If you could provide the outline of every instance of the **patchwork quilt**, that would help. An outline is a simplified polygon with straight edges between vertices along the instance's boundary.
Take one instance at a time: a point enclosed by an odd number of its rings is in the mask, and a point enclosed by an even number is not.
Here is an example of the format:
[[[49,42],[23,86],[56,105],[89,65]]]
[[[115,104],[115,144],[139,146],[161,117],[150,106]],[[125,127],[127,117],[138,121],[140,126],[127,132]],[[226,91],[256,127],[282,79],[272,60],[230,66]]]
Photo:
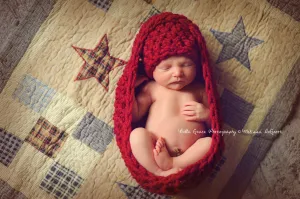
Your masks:
[[[0,94],[0,198],[64,198],[206,198],[215,199],[240,198],[255,170],[275,139],[288,116],[299,92],[300,53],[300,19],[279,8],[274,1],[254,0],[163,0],[94,0],[57,0],[50,14],[41,26]],[[206,40],[214,75],[216,80],[221,101],[221,109],[224,125],[223,134],[226,146],[224,156],[207,179],[196,188],[174,196],[160,195],[148,192],[142,189],[131,176],[124,163],[116,143],[112,118],[114,110],[115,88],[130,55],[134,38],[141,24],[151,16],[164,11],[168,11],[185,15],[198,25]]]

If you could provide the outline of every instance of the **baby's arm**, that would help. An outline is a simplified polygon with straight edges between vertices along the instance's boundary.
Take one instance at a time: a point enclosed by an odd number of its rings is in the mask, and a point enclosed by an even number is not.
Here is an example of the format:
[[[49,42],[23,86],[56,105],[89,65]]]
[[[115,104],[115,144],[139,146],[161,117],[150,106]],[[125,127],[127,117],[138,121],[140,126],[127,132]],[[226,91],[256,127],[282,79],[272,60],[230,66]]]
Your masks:
[[[134,100],[132,112],[132,122],[135,122],[139,120],[145,115],[149,108],[152,103],[151,90],[151,89],[153,86],[151,82],[148,82],[141,90],[139,94],[138,95],[133,97]]]

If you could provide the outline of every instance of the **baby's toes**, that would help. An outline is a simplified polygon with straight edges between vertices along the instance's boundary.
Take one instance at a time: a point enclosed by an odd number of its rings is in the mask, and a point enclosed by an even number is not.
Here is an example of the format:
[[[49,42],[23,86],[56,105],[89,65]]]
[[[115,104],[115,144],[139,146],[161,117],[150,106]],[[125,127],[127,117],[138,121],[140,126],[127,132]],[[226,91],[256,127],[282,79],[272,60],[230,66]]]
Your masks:
[[[161,140],[162,146],[165,146],[165,139],[161,137]]]
[[[156,157],[158,154],[159,154],[157,150],[155,149],[153,149],[153,152]]]
[[[157,140],[156,145],[155,147],[160,148],[161,148],[161,141],[159,140]]]
[[[158,145],[160,148],[163,147],[163,144],[161,140],[159,142],[158,140]]]
[[[156,149],[158,152],[159,154],[161,151],[162,147],[158,146],[157,145]]]
[[[159,142],[161,147],[163,147],[165,145],[165,141],[163,137],[160,137]]]

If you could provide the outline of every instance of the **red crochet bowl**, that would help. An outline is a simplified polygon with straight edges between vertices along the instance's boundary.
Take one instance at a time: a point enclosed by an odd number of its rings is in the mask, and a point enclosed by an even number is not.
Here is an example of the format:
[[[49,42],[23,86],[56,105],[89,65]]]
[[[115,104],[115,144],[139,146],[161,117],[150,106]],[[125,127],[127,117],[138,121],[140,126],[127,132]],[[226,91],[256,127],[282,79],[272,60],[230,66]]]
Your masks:
[[[215,84],[212,78],[211,69],[208,62],[208,55],[204,38],[203,38],[197,25],[193,24],[191,31],[198,35],[197,39],[198,45],[200,48],[200,53],[202,68],[202,72],[209,104],[211,122],[212,138],[212,143],[210,149],[204,157],[194,164],[187,167],[178,173],[165,177],[156,176],[149,172],[139,164],[132,153],[129,141],[130,134],[134,127],[132,123],[132,118],[133,96],[135,93],[135,83],[137,75],[141,71],[143,66],[139,63],[139,54],[143,47],[143,36],[159,19],[165,17],[165,15],[170,15],[170,13],[163,13],[151,17],[148,22],[143,24],[134,42],[131,56],[117,84],[114,103],[115,111],[113,116],[114,124],[114,132],[116,136],[116,140],[122,156],[128,169],[135,180],[145,189],[151,192],[162,194],[175,194],[186,188],[191,188],[197,186],[203,179],[209,175],[221,157],[224,147],[224,143],[222,135],[219,132],[221,127],[219,111],[218,95],[217,94]],[[184,16],[171,13],[175,18],[189,20]]]

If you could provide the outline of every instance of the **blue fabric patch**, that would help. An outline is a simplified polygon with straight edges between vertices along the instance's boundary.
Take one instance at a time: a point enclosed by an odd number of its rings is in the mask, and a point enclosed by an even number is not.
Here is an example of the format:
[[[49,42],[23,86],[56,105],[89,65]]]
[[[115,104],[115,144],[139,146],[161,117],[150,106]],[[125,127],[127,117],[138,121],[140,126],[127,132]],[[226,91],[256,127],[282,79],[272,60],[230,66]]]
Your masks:
[[[73,134],[73,137],[81,141],[86,144],[97,152],[102,153],[106,150],[107,145],[111,142],[114,136],[113,131],[113,130],[109,125],[102,121],[98,119],[90,113],[88,112],[83,118],[79,124],[76,130]]]
[[[50,88],[45,84],[33,77],[29,75],[25,75],[22,81],[16,89],[13,94],[13,99],[18,98],[20,102],[21,102],[36,112],[39,113],[43,112],[43,111],[48,105],[52,99],[55,94],[56,93],[54,89]]]
[[[73,196],[75,196],[84,180],[78,175],[74,172],[56,162],[55,162],[47,173],[45,177],[42,181],[39,187],[44,190],[48,193],[54,195],[55,198],[60,198],[64,199],[73,198]]]
[[[5,131],[4,129],[0,128],[0,162],[6,166],[8,167],[11,163],[14,158],[21,147],[23,143],[23,141],[17,137]]]
[[[235,94],[226,89],[224,89],[224,90],[221,97],[221,109],[224,121],[226,123],[237,130],[242,130],[254,108],[254,106]]]

